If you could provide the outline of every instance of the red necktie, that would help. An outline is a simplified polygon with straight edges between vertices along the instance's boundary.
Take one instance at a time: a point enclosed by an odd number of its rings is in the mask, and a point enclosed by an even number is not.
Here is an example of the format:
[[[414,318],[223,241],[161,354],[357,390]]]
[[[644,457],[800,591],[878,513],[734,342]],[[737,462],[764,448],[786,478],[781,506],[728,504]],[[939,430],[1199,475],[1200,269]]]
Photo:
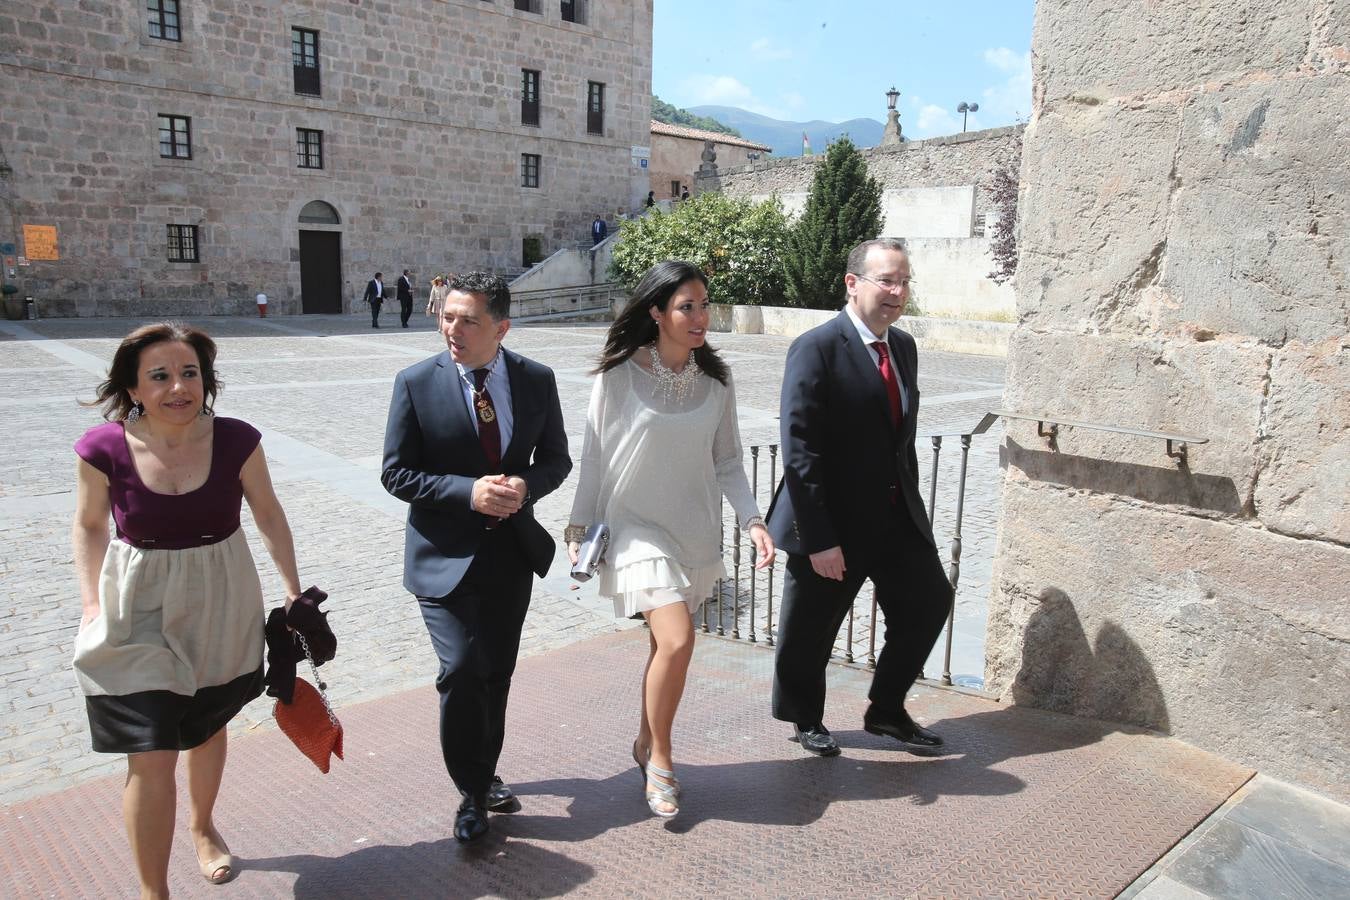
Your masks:
[[[878,354],[878,365],[882,380],[886,388],[888,397],[891,417],[893,426],[898,427],[901,415],[901,399],[898,381],[890,361],[887,342],[878,341],[871,344]]]
[[[473,400],[474,411],[477,418],[480,442],[493,473],[501,467],[501,443],[500,430],[491,396],[484,388],[489,372],[488,368],[480,368],[473,371],[476,385]]]

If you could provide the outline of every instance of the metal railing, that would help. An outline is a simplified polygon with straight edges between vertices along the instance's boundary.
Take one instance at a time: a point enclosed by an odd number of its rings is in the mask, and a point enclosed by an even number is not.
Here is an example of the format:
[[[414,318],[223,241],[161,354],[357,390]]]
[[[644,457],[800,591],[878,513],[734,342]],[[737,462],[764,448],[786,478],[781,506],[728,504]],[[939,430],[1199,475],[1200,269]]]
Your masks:
[[[724,557],[729,549],[730,574],[719,582],[701,611],[700,631],[739,640],[744,626],[747,641],[773,646],[776,632],[774,616],[776,570],[784,564],[780,561],[763,573],[753,568],[754,550],[747,536],[738,529],[733,515],[729,521],[724,513],[720,536]],[[931,525],[936,525],[940,455],[946,439],[958,439],[961,450],[947,571],[955,598],[960,583],[964,545],[963,530],[970,452],[974,438],[984,434],[1000,419],[1036,421],[1038,432],[1054,450],[1059,428],[1079,428],[1165,441],[1167,455],[1184,468],[1187,463],[1187,446],[1207,444],[1207,438],[1113,425],[1073,421],[1047,414],[997,410],[986,413],[970,431],[918,435],[930,439],[932,450],[928,489],[928,514]],[[858,623],[860,603],[866,603],[866,668],[876,667],[878,606],[871,590],[861,592],[850,609],[833,654],[849,664],[857,662],[857,632],[864,627]],[[767,461],[769,491],[778,483],[778,444],[749,446],[752,492],[759,498],[762,466]],[[955,599],[943,635],[944,644],[941,683],[953,685],[951,669],[956,608]],[[748,551],[748,576],[742,576],[743,550]],[[761,593],[760,576],[765,584]]]
[[[626,291],[622,285],[616,282],[568,286],[544,289],[512,291],[512,318],[564,313],[603,312],[608,310],[613,299],[627,297]]]
[[[716,585],[712,596],[703,606],[696,626],[704,633],[739,639],[751,642],[774,646],[776,627],[774,615],[778,569],[785,563],[783,558],[763,572],[753,567],[755,551],[747,536],[737,527],[734,516],[728,521],[725,515],[720,534],[724,556],[729,555],[729,574]],[[944,438],[959,438],[962,448],[948,575],[955,595],[961,574],[962,534],[970,446],[974,437],[986,433],[1000,416],[989,412],[971,430],[964,432],[922,435],[931,439],[933,451],[930,476],[928,510],[930,523],[935,522],[939,460]],[[833,654],[849,664],[856,663],[861,652],[859,631],[866,630],[865,666],[872,669],[876,666],[878,605],[872,589],[861,592],[850,609]],[[772,488],[778,482],[778,444],[749,446],[751,491],[759,498],[761,482]],[[951,666],[955,602],[945,629],[942,683],[953,684]],[[859,623],[859,603],[866,603],[865,628]],[[760,477],[767,464],[767,482]]]

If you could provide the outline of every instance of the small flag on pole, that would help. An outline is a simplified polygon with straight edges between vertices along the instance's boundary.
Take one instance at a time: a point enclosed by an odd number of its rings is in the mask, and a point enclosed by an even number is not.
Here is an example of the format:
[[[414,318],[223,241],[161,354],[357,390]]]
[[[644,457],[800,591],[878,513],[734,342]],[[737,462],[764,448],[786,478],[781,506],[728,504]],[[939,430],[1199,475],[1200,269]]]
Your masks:
[[[813,152],[810,145],[807,133],[804,131],[802,135],[802,156],[812,155]]]

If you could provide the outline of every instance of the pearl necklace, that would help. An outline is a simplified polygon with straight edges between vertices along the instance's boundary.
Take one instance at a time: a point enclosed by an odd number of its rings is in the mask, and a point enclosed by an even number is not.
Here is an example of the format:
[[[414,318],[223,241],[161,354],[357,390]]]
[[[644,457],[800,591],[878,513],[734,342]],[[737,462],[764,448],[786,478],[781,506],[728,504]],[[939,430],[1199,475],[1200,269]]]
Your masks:
[[[691,350],[683,370],[678,373],[667,367],[661,359],[655,343],[647,345],[652,368],[651,374],[656,383],[656,392],[660,394],[667,404],[679,405],[690,397],[702,371],[695,361],[694,351]]]

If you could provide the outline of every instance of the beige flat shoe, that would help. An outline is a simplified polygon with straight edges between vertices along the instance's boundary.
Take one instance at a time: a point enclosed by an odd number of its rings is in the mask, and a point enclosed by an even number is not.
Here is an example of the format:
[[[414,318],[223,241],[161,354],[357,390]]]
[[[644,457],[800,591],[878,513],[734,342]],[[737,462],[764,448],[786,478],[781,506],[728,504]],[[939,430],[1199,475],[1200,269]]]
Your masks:
[[[199,854],[197,860],[201,874],[209,883],[217,885],[230,881],[235,876],[235,860],[226,847],[224,854],[207,861],[203,862]],[[224,840],[219,843],[224,847]]]

